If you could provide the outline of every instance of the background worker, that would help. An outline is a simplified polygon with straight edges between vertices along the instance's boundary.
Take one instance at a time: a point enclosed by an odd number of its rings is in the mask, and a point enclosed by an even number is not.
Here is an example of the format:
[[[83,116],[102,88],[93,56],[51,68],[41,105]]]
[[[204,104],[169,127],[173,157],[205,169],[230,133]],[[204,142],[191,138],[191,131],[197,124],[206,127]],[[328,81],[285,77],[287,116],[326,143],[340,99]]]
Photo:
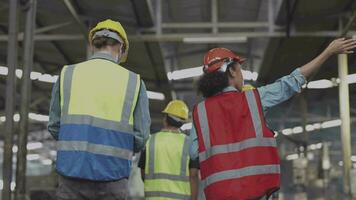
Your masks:
[[[221,48],[212,49],[204,56],[204,73],[198,84],[198,90],[203,96],[205,100],[197,105],[193,112],[194,125],[190,135],[191,141],[191,150],[190,155],[192,159],[199,159],[205,198],[210,200],[229,199],[266,199],[268,195],[272,193],[279,188],[279,161],[276,144],[272,132],[267,128],[263,116],[266,110],[287,100],[296,93],[301,91],[302,86],[313,73],[318,71],[323,63],[332,55],[342,53],[352,53],[351,49],[356,47],[356,40],[341,38],[335,40],[318,56],[310,62],[295,70],[291,74],[280,79],[274,83],[252,90],[242,92],[243,82],[241,67],[244,60],[227,49]]]
[[[56,169],[59,175],[59,186],[57,192],[57,199],[85,200],[90,199],[126,199],[127,193],[127,182],[130,172],[132,153],[141,151],[144,147],[149,135],[150,125],[150,119],[147,96],[145,86],[139,75],[127,70],[118,64],[126,61],[129,48],[129,43],[124,29],[118,21],[106,20],[97,24],[89,33],[89,41],[94,53],[90,59],[81,63],[64,66],[59,79],[53,89],[50,110],[50,118],[48,130],[58,142],[57,162]]]
[[[163,128],[160,132],[153,134],[150,138],[145,151],[142,155],[139,165],[142,171],[144,181],[145,195],[145,199],[190,199],[197,200],[198,179],[198,162],[191,161],[189,157],[189,141],[187,136],[180,131],[180,128],[188,118],[188,107],[183,101],[177,100],[172,100],[163,111],[165,115],[163,123]]]

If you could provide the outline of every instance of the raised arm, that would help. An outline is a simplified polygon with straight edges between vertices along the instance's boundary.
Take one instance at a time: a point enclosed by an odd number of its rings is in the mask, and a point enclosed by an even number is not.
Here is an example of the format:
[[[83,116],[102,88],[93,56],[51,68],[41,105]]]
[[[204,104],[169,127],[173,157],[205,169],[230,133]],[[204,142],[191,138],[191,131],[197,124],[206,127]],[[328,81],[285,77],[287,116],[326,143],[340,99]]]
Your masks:
[[[340,39],[336,39],[330,43],[328,47],[320,54],[318,56],[308,63],[300,67],[300,71],[303,76],[307,78],[309,78],[313,73],[317,72],[325,61],[330,57],[335,54],[348,54],[353,53],[352,49],[356,47],[356,41],[353,39],[338,38]]]
[[[308,63],[299,68],[295,70],[289,75],[285,76],[273,83],[258,88],[260,95],[261,101],[264,111],[266,111],[270,108],[279,104],[287,100],[291,97],[297,93],[301,92],[302,86],[306,83],[306,79],[310,77],[312,74],[317,72],[325,61],[331,56],[337,54],[344,53],[349,54],[354,52],[350,50],[356,47],[356,40],[352,39],[339,38],[334,40],[321,54]]]

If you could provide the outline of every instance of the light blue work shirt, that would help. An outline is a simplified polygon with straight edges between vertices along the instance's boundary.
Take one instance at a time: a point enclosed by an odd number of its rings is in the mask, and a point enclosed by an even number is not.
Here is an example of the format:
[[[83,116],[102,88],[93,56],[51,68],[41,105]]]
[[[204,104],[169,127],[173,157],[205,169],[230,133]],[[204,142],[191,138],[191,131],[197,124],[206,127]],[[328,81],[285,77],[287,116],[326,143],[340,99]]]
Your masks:
[[[147,94],[145,85],[143,81],[141,81],[141,85],[137,102],[134,112],[134,135],[135,139],[134,144],[134,151],[138,152],[144,149],[145,144],[149,137],[150,131],[151,120],[149,110],[149,106]],[[54,139],[58,140],[58,137],[60,126],[61,111],[60,104],[60,85],[59,80],[54,84],[52,92],[52,96],[50,104],[49,117],[48,130]],[[95,54],[89,59],[103,59],[111,61],[116,63],[114,58],[109,54],[100,52]]]
[[[295,69],[290,75],[285,76],[273,83],[268,85],[257,88],[260,95],[262,107],[263,107],[264,113],[270,108],[279,104],[287,100],[291,97],[296,93],[300,93],[303,85],[306,83],[306,79],[300,72],[299,68]],[[198,142],[194,122],[192,128],[190,132],[190,156],[192,160],[198,159]],[[238,91],[233,87],[229,86],[223,90],[223,92]]]

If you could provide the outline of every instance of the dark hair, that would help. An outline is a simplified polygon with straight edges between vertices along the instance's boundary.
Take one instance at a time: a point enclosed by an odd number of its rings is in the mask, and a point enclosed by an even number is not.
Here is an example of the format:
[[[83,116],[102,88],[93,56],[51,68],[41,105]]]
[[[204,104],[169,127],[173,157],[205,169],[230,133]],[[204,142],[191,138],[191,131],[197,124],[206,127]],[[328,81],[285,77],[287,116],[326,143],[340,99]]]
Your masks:
[[[98,37],[94,39],[93,39],[92,43],[95,48],[99,49],[103,48],[107,46],[114,46],[120,43],[116,40],[108,37]]]
[[[204,73],[202,77],[199,79],[198,84],[198,93],[203,95],[202,96],[205,98],[210,97],[220,92],[229,85],[229,78],[230,74],[229,69],[231,67],[235,69],[235,64],[237,63],[232,63],[228,65],[226,72],[218,71],[217,71],[210,73]]]
[[[171,127],[179,128],[183,125],[183,121],[177,121],[177,120],[173,118],[168,115],[166,115],[166,122],[168,126],[173,126]]]

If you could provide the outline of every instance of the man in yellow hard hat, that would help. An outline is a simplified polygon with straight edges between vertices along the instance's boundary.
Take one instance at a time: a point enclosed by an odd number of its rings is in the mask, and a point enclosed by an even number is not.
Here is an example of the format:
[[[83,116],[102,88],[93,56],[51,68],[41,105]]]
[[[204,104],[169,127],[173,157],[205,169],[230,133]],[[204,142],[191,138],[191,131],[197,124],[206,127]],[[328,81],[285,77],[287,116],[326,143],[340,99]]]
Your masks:
[[[133,153],[141,151],[144,147],[149,135],[150,125],[150,118],[148,106],[148,100],[145,86],[139,75],[126,69],[118,64],[126,61],[129,48],[129,43],[124,29],[118,21],[106,20],[97,24],[89,33],[89,41],[94,53],[89,60],[76,64],[67,65],[63,67],[60,77],[53,89],[50,111],[50,118],[48,130],[57,141],[57,162],[56,169],[59,175],[59,187],[57,191],[57,199],[62,200],[66,199],[77,200],[103,199],[107,200],[116,199],[126,199],[128,191],[127,184],[131,166]]]
[[[144,181],[145,199],[191,199],[195,200],[197,198],[198,176],[198,163],[189,159],[189,143],[188,138],[185,134],[181,133],[180,128],[188,118],[188,107],[183,101],[177,100],[172,100],[163,111],[165,115],[163,123],[164,127],[160,132],[153,134],[150,138],[145,151],[142,155],[139,165],[142,171]]]

